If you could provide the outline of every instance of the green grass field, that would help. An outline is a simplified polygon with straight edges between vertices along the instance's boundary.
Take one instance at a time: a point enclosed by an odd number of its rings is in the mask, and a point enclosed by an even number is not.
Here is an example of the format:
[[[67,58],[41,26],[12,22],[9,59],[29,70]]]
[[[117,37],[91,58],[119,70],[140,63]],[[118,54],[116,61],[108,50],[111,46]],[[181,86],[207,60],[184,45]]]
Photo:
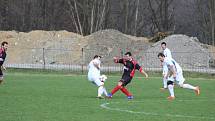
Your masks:
[[[5,76],[5,83],[0,86],[0,121],[215,121],[215,79],[203,79],[187,78],[186,82],[195,85],[199,85],[201,88],[201,95],[196,97],[195,92],[188,90],[175,87],[176,100],[172,101],[167,101],[168,91],[162,92],[158,89],[162,86],[161,78],[155,77],[151,77],[147,79],[141,78],[134,78],[128,88],[134,94],[134,99],[130,101],[119,91],[114,95],[112,99],[107,99],[101,100],[95,98],[97,94],[97,87],[87,81],[86,75],[76,75],[48,73],[35,73],[21,72],[17,73],[11,72],[7,72]],[[109,92],[116,84],[120,76],[114,76],[108,75],[108,80],[105,85]]]

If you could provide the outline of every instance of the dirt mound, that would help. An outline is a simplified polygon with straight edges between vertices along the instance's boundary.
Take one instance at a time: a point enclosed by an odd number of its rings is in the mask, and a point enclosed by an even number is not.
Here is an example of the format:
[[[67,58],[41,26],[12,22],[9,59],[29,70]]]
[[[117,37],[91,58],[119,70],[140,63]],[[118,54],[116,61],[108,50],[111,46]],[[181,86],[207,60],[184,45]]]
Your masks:
[[[171,35],[160,41],[154,44],[146,51],[145,56],[147,59],[147,63],[144,64],[148,67],[160,67],[160,63],[157,57],[158,52],[162,52],[160,44],[163,42],[165,42],[167,43],[167,47],[171,50],[173,58],[184,68],[202,68],[209,67],[209,61],[211,57],[207,49],[203,48],[202,44],[198,41],[198,39],[193,37],[189,37],[185,35]]]
[[[7,61],[8,64],[45,64],[43,63],[50,64],[87,64],[92,58],[96,54],[104,56],[104,63],[109,64],[113,64],[112,60],[113,56],[121,56],[125,51],[129,51],[133,52],[142,50],[146,50],[149,46],[146,38],[141,37],[137,37],[126,35],[118,31],[109,29],[110,30],[105,30],[96,32],[88,36],[83,37],[83,36],[71,32],[63,31],[40,31],[40,30],[28,32],[28,33],[12,31],[0,31],[0,41],[8,41],[10,46],[8,50],[8,54]],[[82,47],[84,51],[82,54]]]
[[[79,61],[81,56],[81,48],[87,44],[87,42],[83,40],[83,36],[73,33],[65,31],[41,31],[37,30],[39,31],[32,31],[28,33],[12,31],[1,31],[0,34],[0,41],[8,41],[9,43],[10,48],[8,50],[8,54],[7,63],[25,64],[29,63],[33,64],[38,63],[44,63],[45,60],[46,62],[47,63],[71,63],[71,62],[68,58],[68,57],[72,57],[73,61]],[[67,50],[71,50],[78,51],[78,53],[72,53]]]
[[[8,41],[9,43],[8,55],[6,63],[11,64],[73,64],[82,64],[87,65],[94,55],[98,54],[103,56],[103,65],[115,65],[112,59],[115,55],[120,57],[127,51],[131,51],[135,58],[140,63],[138,64],[143,65],[146,67],[155,68],[160,67],[160,63],[157,57],[158,52],[162,51],[160,46],[161,42],[166,42],[168,47],[172,52],[173,58],[184,68],[201,68],[210,67],[211,57],[215,56],[209,54],[208,50],[211,46],[207,46],[208,49],[205,49],[203,44],[199,43],[197,38],[190,37],[183,35],[172,35],[167,37],[161,41],[154,43],[149,43],[149,39],[142,37],[136,37],[124,34],[116,30],[109,29],[96,32],[88,36],[83,36],[71,32],[63,31],[32,31],[27,33],[12,31],[0,31],[0,41]]]
[[[147,38],[141,37],[140,38],[126,35],[116,30],[112,30],[110,29],[108,30],[104,30],[96,32],[84,38],[88,41],[88,44],[89,45],[85,46],[85,63],[88,63],[96,53],[103,56],[103,62],[107,64],[113,64],[113,60],[111,59],[115,56],[117,56],[121,57],[126,51],[130,51],[135,54],[136,53],[138,53],[138,51],[142,51],[147,50],[150,45]]]

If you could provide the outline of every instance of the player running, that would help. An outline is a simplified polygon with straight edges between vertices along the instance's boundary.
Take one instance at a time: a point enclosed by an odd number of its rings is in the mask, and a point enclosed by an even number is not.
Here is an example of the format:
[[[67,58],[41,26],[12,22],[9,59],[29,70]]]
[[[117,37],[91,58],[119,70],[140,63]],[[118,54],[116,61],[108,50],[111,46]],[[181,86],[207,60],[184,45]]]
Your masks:
[[[168,73],[168,69],[166,65],[161,63],[161,64],[163,68],[163,88],[160,89],[163,90],[167,89],[167,81]],[[161,45],[162,51],[163,49],[163,55],[164,53],[165,57],[172,58],[172,55],[170,49],[169,50],[166,46],[166,42],[162,42]]]
[[[129,84],[134,76],[136,68],[140,73],[146,76],[147,79],[148,75],[145,71],[144,73],[144,71],[140,65],[132,58],[132,54],[130,52],[126,52],[128,53],[125,53],[125,57],[120,59],[116,57],[114,57],[114,62],[116,63],[120,63],[124,65],[124,71],[122,77],[119,81],[118,84],[108,95],[109,98],[113,98],[111,97],[119,90],[120,90],[126,95],[128,99],[133,99],[133,97],[131,93],[126,89],[126,85]]]
[[[101,56],[97,55],[95,55],[92,61],[89,63],[88,68],[89,69],[88,72],[88,80],[92,82],[94,84],[98,86],[98,93],[97,98],[102,99],[105,97],[102,97],[102,94],[105,94],[106,97],[108,95],[106,90],[104,86],[104,83],[105,79],[106,79],[108,78],[103,78],[103,76],[101,79],[100,73],[101,63],[100,58],[101,60]]]
[[[184,80],[182,69],[179,65],[174,59],[166,57],[165,56],[163,53],[159,53],[158,56],[159,60],[166,66],[168,67],[168,78],[167,85],[170,95],[167,99],[172,100],[176,99],[175,98],[174,91],[174,87],[173,89],[174,85],[173,86],[174,82],[178,85],[183,88],[185,88],[189,89],[194,90],[197,95],[200,95],[200,88],[197,86],[195,87],[189,84],[184,84],[185,78]]]

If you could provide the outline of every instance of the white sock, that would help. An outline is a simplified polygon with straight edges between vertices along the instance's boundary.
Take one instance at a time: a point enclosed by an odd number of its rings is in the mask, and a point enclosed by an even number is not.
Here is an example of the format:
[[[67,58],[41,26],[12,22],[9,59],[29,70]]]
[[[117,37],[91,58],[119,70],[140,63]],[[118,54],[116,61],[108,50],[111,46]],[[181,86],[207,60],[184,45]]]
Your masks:
[[[173,85],[169,84],[171,85],[168,85],[168,89],[169,91],[171,96],[174,97],[174,89]]]
[[[101,96],[103,92],[103,86],[100,86],[98,89],[98,96]]]
[[[108,96],[108,94],[105,87],[103,87],[103,93],[106,95],[104,96]]]
[[[184,85],[181,87],[194,90],[197,88],[189,84],[183,84]]]
[[[163,78],[163,88],[167,88],[167,79],[165,78]]]

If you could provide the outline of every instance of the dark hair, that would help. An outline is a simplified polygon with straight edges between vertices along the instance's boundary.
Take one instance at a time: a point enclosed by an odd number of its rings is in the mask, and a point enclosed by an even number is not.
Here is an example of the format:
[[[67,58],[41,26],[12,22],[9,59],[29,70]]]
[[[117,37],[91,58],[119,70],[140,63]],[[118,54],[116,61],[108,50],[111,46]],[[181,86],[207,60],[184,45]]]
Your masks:
[[[127,55],[132,56],[131,52],[126,52],[125,55]]]
[[[158,57],[162,56],[160,57],[164,57],[166,56],[162,53],[160,53],[159,52]]]
[[[95,54],[94,59],[100,57],[101,59],[101,56],[100,55],[96,55]]]
[[[164,45],[166,46],[166,42],[162,42],[161,45],[165,44]]]
[[[8,44],[8,42],[4,41],[0,44],[3,46],[6,44]]]

